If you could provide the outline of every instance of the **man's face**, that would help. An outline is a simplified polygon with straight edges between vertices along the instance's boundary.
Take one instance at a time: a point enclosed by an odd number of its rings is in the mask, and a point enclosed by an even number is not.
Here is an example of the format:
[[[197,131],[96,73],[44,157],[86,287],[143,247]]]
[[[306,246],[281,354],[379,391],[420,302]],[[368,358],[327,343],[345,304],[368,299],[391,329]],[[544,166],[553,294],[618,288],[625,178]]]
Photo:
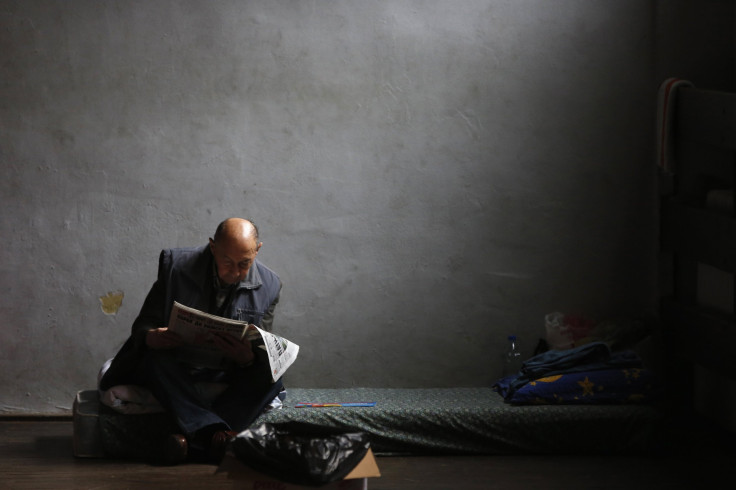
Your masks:
[[[226,239],[216,242],[210,239],[210,248],[213,254],[217,269],[218,277],[223,284],[230,285],[243,280],[246,276],[256,257],[260,248],[261,244],[256,242],[252,237],[247,239]]]

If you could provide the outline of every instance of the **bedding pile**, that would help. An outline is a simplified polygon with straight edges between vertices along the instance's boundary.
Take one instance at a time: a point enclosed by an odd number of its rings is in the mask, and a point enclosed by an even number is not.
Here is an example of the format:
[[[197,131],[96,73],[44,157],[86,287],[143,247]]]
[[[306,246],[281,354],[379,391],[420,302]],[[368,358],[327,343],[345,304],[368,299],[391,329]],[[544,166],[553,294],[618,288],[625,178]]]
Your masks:
[[[550,403],[581,404],[649,403],[657,400],[661,394],[661,387],[654,374],[645,368],[637,354],[630,350],[612,352],[606,342],[594,342],[571,349],[563,350],[551,350],[535,356],[524,362],[519,373],[498,380],[493,387],[509,404],[546,404]]]

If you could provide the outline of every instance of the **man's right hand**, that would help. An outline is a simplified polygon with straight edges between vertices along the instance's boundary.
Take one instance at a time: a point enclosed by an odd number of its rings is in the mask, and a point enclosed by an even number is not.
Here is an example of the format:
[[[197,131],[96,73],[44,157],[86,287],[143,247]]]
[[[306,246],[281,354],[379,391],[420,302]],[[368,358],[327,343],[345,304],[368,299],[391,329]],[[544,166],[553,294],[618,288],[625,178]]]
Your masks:
[[[174,332],[169,331],[168,328],[158,328],[149,330],[146,333],[146,346],[152,349],[171,349],[182,345],[183,341],[180,335]]]

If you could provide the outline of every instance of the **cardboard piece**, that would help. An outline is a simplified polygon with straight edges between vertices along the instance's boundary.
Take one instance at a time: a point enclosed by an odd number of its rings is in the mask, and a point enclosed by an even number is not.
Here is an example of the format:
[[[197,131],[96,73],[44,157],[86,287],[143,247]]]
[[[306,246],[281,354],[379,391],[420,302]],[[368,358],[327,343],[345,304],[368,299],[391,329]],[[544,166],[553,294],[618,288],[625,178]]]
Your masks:
[[[316,487],[293,484],[281,481],[256,471],[239,460],[232,451],[228,451],[223,461],[219,467],[217,473],[226,472],[229,479],[233,481],[233,488],[240,489],[263,489],[286,490],[312,489]],[[328,490],[368,490],[368,478],[381,477],[380,472],[373,452],[369,449],[364,457],[344,479],[320,486],[317,488]]]

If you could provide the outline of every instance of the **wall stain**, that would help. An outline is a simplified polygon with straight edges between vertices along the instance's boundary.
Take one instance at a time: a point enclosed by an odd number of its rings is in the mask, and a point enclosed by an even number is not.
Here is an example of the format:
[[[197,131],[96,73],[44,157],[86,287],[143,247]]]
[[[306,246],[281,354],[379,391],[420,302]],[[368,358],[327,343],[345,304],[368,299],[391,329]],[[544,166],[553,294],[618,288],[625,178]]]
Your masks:
[[[121,306],[124,295],[123,291],[115,291],[113,292],[109,292],[105,295],[99,298],[101,304],[101,308],[103,312],[107,315],[115,315],[118,311]]]

